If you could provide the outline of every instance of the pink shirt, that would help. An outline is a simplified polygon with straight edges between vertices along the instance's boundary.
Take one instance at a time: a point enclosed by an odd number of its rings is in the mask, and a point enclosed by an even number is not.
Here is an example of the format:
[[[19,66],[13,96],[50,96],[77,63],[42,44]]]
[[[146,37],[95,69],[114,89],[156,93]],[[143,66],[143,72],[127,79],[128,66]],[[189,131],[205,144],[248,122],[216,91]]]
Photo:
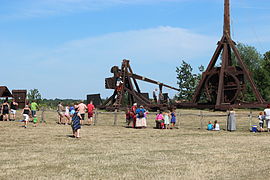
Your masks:
[[[84,103],[80,103],[78,106],[79,112],[80,114],[84,114],[87,108],[87,107]]]
[[[158,114],[156,117],[156,120],[163,120],[163,115],[162,114]]]

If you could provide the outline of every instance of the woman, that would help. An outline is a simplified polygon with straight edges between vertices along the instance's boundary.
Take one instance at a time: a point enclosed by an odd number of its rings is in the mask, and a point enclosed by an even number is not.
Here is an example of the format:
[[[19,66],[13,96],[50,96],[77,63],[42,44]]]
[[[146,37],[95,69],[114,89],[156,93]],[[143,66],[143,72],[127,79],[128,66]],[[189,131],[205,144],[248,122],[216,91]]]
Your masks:
[[[10,107],[6,99],[2,105],[1,109],[2,109],[3,118],[4,122],[5,120],[8,121],[9,119],[9,113]]]
[[[70,123],[70,114],[69,110],[70,108],[67,104],[65,107],[65,111],[64,115],[66,119],[65,124],[65,125],[69,125],[67,124]]]
[[[72,121],[71,125],[73,132],[73,136],[76,138],[80,138],[80,132],[81,126],[80,122],[82,118],[79,112],[78,108],[75,108],[75,112],[72,117]]]
[[[142,105],[141,105],[139,109],[136,110],[136,116],[137,114],[136,123],[136,128],[146,128],[146,111]]]
[[[269,133],[270,129],[270,105],[269,103],[264,111],[265,118],[268,131]]]
[[[31,110],[27,104],[23,110],[22,109],[22,114],[24,118],[24,127],[27,128],[28,120],[29,122],[29,117]]]

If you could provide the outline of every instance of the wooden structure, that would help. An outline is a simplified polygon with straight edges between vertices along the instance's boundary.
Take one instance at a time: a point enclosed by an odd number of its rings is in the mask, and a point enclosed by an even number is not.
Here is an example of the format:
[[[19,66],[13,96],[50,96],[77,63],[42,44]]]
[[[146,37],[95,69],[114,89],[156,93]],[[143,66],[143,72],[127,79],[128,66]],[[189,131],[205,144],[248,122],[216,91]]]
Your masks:
[[[230,7],[229,0],[225,0],[224,7],[224,20],[223,35],[221,39],[218,43],[214,54],[206,70],[202,75],[202,79],[196,89],[193,98],[192,103],[181,106],[196,107],[202,107],[218,109],[227,109],[232,106],[239,107],[250,107],[254,105],[256,108],[258,104],[262,105],[264,101],[257,88],[251,76],[236,47],[236,43],[231,39],[230,26]],[[249,83],[255,96],[258,101],[250,103],[243,104],[240,100],[245,92],[246,82]],[[220,55],[222,60],[220,68],[216,66],[216,63]],[[232,51],[235,56],[237,61],[237,65],[233,65],[232,58]],[[205,99],[205,97],[208,101],[204,104],[200,102],[201,98]]]
[[[6,86],[0,86],[0,97],[4,97],[8,98],[9,97],[13,97],[10,91],[9,90]]]
[[[12,93],[13,97],[18,104],[18,107],[21,108],[21,109],[25,107],[27,95],[27,90],[12,90]]]
[[[91,103],[89,102],[92,101],[95,106],[99,106],[102,105],[102,100],[100,96],[100,94],[91,94],[87,95],[87,104]]]
[[[148,78],[133,73],[133,71],[131,68],[129,61],[124,59],[120,70],[119,67],[115,66],[111,68],[111,73],[115,74],[114,75],[113,77],[107,78],[105,80],[105,85],[106,89],[114,89],[114,92],[112,96],[102,104],[104,108],[118,109],[121,107],[131,106],[135,102],[141,105],[147,106],[149,108],[160,107],[164,105],[165,107],[165,102],[162,101],[158,104],[153,103],[149,98],[147,98],[148,95],[141,92],[137,80],[139,80],[158,85],[159,87],[160,96],[162,97],[162,88],[165,87],[179,91],[179,89],[173,87]]]

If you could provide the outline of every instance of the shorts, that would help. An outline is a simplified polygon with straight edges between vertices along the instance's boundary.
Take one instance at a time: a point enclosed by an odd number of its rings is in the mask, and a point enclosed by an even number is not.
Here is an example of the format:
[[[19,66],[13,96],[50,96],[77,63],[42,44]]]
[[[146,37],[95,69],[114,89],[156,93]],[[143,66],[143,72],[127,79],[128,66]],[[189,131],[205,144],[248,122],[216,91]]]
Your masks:
[[[35,110],[31,110],[31,114],[33,118],[36,114],[36,111]]]
[[[3,110],[3,115],[9,114],[9,110]]]
[[[260,128],[263,128],[264,124],[265,123],[259,123]]]
[[[81,114],[82,119],[80,120],[84,120],[85,118],[85,114],[83,114],[85,113]]]
[[[29,115],[27,114],[23,114],[24,119],[25,121],[29,121]]]
[[[58,112],[58,115],[62,117],[63,116],[64,116],[63,112]]]
[[[88,112],[88,118],[92,118],[93,116],[93,112]]]
[[[12,109],[11,110],[11,114],[15,114],[14,115],[16,114],[16,110]]]

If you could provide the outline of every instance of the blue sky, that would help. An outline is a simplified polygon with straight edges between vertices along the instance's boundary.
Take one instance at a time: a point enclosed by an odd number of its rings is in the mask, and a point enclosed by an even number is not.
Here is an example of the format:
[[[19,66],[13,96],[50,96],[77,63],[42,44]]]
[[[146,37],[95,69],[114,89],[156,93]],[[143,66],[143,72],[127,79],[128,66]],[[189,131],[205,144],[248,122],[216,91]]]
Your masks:
[[[82,0],[0,0],[0,41],[1,85],[5,85],[12,89],[29,89],[38,88],[44,98],[69,98],[84,99],[86,94],[101,93],[103,98],[113,93],[104,89],[104,78],[111,76],[110,68],[115,65],[120,66],[122,59],[130,59],[132,68],[135,73],[172,85],[176,87],[176,67],[184,60],[191,64],[197,72],[198,65],[207,65],[216,47],[217,41],[221,38],[223,22],[223,0]],[[235,41],[254,46],[263,54],[270,49],[270,0],[231,0],[232,36]],[[157,86],[139,82],[145,92],[150,92]],[[172,95],[176,92],[172,90],[164,90]]]

